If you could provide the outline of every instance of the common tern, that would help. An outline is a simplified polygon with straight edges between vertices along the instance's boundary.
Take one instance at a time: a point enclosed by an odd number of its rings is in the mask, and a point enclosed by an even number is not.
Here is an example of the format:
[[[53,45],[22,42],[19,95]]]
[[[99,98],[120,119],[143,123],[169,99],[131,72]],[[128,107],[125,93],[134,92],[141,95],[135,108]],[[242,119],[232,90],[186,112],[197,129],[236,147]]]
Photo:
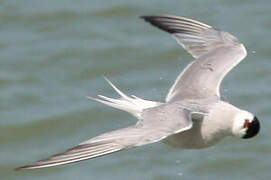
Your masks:
[[[192,55],[194,59],[180,74],[167,95],[165,102],[158,102],[146,100],[135,96],[127,96],[107,79],[108,82],[120,96],[117,100],[99,94],[97,98],[91,97],[87,98],[130,113],[138,118],[138,122],[134,125],[99,135],[84,142],[75,147],[64,152],[36,162],[32,164],[16,168],[16,170],[25,169],[32,169],[50,167],[80,161],[131,148],[160,141],[164,142],[169,145],[183,149],[200,149],[212,146],[227,136],[235,136],[246,139],[251,138],[258,134],[260,128],[260,124],[256,116],[249,112],[238,108],[220,99],[220,85],[225,75],[248,55],[243,44],[239,42],[237,38],[227,32],[219,30],[211,26],[198,21],[182,17],[167,15],[159,15],[155,16],[142,16],[141,18],[152,25],[172,35],[182,47]]]

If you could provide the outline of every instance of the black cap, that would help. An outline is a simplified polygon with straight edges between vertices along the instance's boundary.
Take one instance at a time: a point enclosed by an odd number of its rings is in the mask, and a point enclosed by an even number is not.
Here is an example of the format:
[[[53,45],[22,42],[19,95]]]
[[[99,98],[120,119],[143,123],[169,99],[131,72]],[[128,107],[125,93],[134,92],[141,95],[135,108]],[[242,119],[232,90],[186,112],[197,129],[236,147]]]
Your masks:
[[[250,122],[246,131],[246,134],[241,138],[248,139],[246,138],[251,138],[257,135],[260,130],[260,123],[256,116],[255,116],[252,122],[251,123]]]

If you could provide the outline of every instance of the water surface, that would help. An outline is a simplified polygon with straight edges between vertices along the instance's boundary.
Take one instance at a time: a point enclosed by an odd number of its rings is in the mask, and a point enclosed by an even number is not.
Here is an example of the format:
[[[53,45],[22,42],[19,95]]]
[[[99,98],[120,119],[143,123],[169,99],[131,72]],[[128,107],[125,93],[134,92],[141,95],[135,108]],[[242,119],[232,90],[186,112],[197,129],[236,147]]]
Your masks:
[[[270,16],[270,1],[216,1],[175,0],[169,1],[127,1],[81,0],[77,1],[61,0],[36,1],[2,0],[0,4],[0,111],[1,115],[0,126],[0,179],[45,179],[82,179],[136,179],[206,179],[210,180],[225,179],[268,179],[270,175],[270,157],[271,145],[270,138],[271,120],[271,96],[270,31],[271,27]],[[107,131],[133,124],[137,120],[126,113],[90,101],[84,96],[102,94],[117,98],[116,94],[104,80],[103,76],[108,77],[127,94],[134,94],[140,97],[153,100],[163,101],[168,91],[181,69],[193,58],[181,48],[177,44],[169,35],[150,26],[137,17],[142,15],[159,13],[176,14],[196,19],[232,33],[238,37],[248,48],[248,57],[227,76],[223,83],[221,91],[223,98],[241,108],[255,113],[262,122],[262,131],[258,137],[248,140],[241,140],[237,138],[227,138],[216,146],[202,150],[180,150],[171,148],[161,143],[145,146],[74,164],[39,170],[14,172],[13,168],[38,160],[63,151],[91,137]]]

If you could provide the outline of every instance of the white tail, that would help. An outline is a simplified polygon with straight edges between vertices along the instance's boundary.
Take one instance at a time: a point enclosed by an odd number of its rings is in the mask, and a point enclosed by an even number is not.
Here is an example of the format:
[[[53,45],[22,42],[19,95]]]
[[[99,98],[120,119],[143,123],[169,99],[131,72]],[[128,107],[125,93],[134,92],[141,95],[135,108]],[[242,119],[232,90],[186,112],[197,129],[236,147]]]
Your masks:
[[[95,98],[90,96],[87,96],[87,98],[118,109],[125,111],[130,113],[138,118],[142,117],[141,116],[142,111],[145,109],[158,106],[159,105],[163,103],[153,101],[145,100],[137,97],[133,95],[130,97],[126,95],[121,91],[109,80],[105,77],[104,76],[105,79],[112,87],[121,97],[122,98],[115,99],[107,97],[102,95],[98,95],[99,98]]]

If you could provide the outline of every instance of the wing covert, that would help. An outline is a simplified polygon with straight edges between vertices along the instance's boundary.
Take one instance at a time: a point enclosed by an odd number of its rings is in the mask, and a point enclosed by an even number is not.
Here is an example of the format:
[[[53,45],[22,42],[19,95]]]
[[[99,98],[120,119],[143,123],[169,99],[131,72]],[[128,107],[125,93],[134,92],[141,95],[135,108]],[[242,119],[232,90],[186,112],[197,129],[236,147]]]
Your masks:
[[[219,88],[224,76],[246,56],[246,48],[240,43],[236,37],[227,32],[216,29],[208,25],[188,18],[166,15],[159,15],[157,16],[142,16],[143,19],[158,28],[171,34],[183,48],[186,50],[196,59],[188,65],[180,74],[171,88],[166,98],[166,102],[190,98],[220,98]]]
[[[15,170],[28,169],[33,169],[49,167],[71,163],[97,157],[118,151],[156,142],[161,140],[165,138],[170,135],[186,130],[192,127],[191,115],[189,111],[184,109],[174,113],[178,113],[179,116],[175,118],[166,120],[159,116],[166,117],[166,110],[161,108],[155,108],[156,110],[146,112],[144,116],[145,120],[139,121],[136,125],[125,128],[102,134],[102,135],[93,138],[80,144],[79,145],[64,152],[36,162],[32,164],[16,168]],[[152,111],[157,111],[154,116],[149,114],[154,112]],[[153,118],[155,117],[159,117],[161,119]]]

